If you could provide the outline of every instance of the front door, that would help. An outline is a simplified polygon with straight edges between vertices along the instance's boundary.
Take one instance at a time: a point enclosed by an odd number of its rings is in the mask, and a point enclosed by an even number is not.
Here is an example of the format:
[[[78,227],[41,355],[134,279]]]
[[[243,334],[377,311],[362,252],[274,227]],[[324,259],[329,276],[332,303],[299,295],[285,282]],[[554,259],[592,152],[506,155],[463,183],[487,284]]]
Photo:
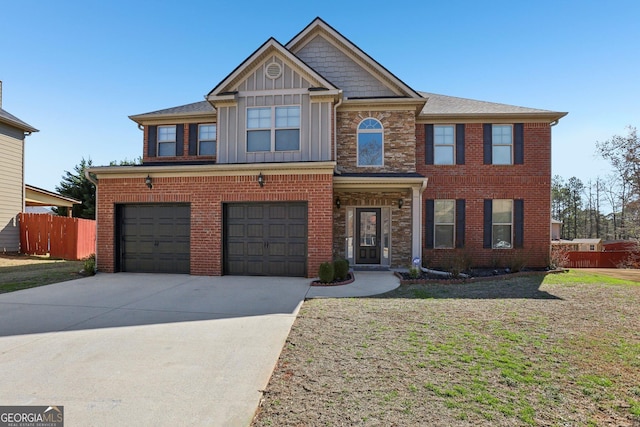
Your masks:
[[[380,264],[381,230],[381,208],[356,208],[356,264]]]

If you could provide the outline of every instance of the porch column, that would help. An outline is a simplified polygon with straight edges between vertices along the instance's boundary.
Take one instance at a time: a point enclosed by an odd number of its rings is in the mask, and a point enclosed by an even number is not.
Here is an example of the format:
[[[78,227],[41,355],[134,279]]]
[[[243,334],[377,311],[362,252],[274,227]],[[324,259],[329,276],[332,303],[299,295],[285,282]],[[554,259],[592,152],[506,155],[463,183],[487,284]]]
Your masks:
[[[421,230],[422,211],[421,194],[422,192],[420,187],[413,186],[412,189],[412,260],[416,258],[416,257],[421,259],[422,255],[421,253],[422,243],[422,228]]]

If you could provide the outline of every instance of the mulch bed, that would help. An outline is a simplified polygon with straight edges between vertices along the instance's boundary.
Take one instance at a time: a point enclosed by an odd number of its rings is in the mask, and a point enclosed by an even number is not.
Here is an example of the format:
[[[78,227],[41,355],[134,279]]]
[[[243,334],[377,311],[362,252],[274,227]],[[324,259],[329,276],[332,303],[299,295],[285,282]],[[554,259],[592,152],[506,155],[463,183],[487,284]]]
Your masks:
[[[318,280],[313,281],[311,282],[311,286],[337,286],[344,285],[352,283],[355,279],[355,277],[354,273],[350,272],[349,272],[346,277],[342,280],[335,280],[331,282],[325,283]]]

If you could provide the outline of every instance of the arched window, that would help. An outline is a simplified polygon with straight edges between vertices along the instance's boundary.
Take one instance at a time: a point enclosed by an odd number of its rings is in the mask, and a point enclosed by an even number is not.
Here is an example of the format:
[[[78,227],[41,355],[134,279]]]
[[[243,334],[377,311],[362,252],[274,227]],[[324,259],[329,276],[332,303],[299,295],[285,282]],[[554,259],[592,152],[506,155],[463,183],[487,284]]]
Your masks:
[[[358,166],[383,166],[383,159],[384,155],[383,144],[383,126],[378,120],[371,118],[366,118],[358,125],[357,136],[357,152]]]

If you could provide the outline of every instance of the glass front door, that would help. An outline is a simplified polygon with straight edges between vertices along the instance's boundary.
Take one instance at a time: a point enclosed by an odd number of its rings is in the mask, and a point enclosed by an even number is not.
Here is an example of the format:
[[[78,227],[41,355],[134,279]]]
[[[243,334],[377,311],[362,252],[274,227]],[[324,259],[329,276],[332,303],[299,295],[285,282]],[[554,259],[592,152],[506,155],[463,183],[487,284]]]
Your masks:
[[[356,211],[356,249],[356,264],[380,264],[381,242],[381,208],[358,208]]]

